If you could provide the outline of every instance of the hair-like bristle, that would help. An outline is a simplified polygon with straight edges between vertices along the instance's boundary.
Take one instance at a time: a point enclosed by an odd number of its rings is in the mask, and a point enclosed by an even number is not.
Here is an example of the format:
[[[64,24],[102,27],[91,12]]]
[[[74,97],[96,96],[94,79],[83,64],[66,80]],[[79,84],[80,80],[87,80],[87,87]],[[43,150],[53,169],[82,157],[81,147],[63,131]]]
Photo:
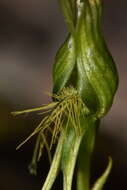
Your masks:
[[[22,111],[14,112],[16,116],[17,115],[37,111],[47,110],[48,114],[44,117],[43,117],[41,122],[40,123],[32,133],[16,148],[18,149],[23,145],[32,137],[38,133],[39,133],[39,138],[37,139],[38,143],[38,147],[35,147],[39,150],[34,151],[34,157],[36,157],[35,161],[36,160],[40,160],[40,158],[42,154],[42,148],[45,146],[47,150],[49,158],[50,162],[51,161],[50,148],[51,150],[53,144],[55,144],[57,139],[58,139],[60,133],[63,128],[63,122],[64,124],[64,129],[67,130],[68,126],[69,126],[73,127],[76,135],[78,135],[81,133],[80,120],[81,115],[86,115],[90,112],[82,100],[77,90],[70,86],[71,87],[63,88],[59,93],[51,95],[55,100],[53,103],[48,104],[41,107]],[[51,140],[49,144],[45,135],[49,132],[49,130],[52,136]],[[71,125],[68,124],[71,123]]]

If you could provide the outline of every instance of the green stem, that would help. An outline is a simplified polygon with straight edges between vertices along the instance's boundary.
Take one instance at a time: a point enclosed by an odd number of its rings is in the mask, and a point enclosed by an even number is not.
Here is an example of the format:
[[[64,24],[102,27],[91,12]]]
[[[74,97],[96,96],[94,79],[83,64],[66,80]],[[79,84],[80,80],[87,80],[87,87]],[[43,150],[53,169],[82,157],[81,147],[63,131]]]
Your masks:
[[[89,128],[82,141],[82,143],[80,147],[78,160],[77,165],[78,169],[77,167],[77,190],[89,190],[90,188],[90,168],[91,156],[94,148],[95,140],[97,125],[92,123],[90,127],[89,125]]]

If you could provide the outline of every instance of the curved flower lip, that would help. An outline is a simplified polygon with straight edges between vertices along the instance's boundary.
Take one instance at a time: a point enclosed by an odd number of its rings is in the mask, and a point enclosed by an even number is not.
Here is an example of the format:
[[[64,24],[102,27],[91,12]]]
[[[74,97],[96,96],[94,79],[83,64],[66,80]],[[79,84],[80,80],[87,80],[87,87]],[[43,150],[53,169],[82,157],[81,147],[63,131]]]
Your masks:
[[[12,115],[16,116],[17,115],[29,113],[34,112],[41,112],[42,115],[42,111],[44,111],[49,114],[44,117],[43,117],[41,122],[40,123],[32,133],[16,148],[18,149],[23,145],[32,137],[37,134],[39,134],[37,141],[36,149],[43,148],[43,142],[46,147],[47,151],[48,151],[49,159],[51,162],[51,157],[49,153],[52,146],[56,141],[59,136],[59,134],[63,129],[62,125],[64,124],[62,123],[66,123],[66,131],[68,127],[68,123],[71,122],[72,128],[74,128],[76,134],[80,134],[80,117],[82,116],[86,116],[90,114],[89,110],[82,100],[77,90],[70,86],[71,87],[63,88],[59,93],[55,94],[51,95],[53,96],[51,97],[55,99],[55,102],[50,103],[41,107],[21,111],[13,112],[12,111]],[[49,148],[44,133],[46,133],[46,135],[49,131],[52,135],[52,137],[50,146]],[[37,149],[35,154],[39,154]],[[39,159],[35,158],[38,160],[41,159],[39,155]]]

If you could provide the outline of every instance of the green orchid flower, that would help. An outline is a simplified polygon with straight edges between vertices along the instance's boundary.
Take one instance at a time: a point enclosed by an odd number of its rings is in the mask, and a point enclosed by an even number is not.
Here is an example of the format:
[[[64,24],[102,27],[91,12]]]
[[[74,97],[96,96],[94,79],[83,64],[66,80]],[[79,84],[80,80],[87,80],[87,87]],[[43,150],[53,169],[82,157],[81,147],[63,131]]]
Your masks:
[[[96,182],[92,188],[90,185],[90,163],[92,154],[94,147],[96,135],[101,119],[109,110],[111,108],[118,84],[118,77],[116,68],[112,57],[109,52],[105,42],[101,28],[102,16],[102,4],[101,0],[58,0],[66,22],[69,32],[69,33],[65,41],[56,54],[55,61],[53,68],[53,92],[51,95],[53,102],[42,107],[13,113],[15,115],[37,111],[48,111],[48,114],[42,120],[33,133],[22,143],[17,147],[19,148],[34,135],[38,134],[37,140],[32,161],[30,165],[30,171],[32,174],[36,174],[37,163],[40,159],[44,145],[46,147],[51,165],[50,169],[44,184],[41,190],[50,190],[60,170],[63,172],[63,190],[71,190],[73,181],[74,171],[77,179],[76,186],[76,190],[102,190],[103,187],[110,172],[112,165],[112,159],[109,157],[109,163],[104,173]],[[50,151],[54,143],[56,146],[56,150],[53,156],[53,161]],[[52,137],[49,144],[47,140],[49,132]]]

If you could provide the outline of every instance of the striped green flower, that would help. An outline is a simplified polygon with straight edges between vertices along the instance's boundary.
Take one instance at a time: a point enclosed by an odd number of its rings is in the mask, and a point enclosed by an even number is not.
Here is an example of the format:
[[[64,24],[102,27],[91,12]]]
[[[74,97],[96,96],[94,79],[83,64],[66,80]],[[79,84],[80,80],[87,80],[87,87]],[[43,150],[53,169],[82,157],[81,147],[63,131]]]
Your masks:
[[[56,54],[55,61],[53,68],[53,92],[51,95],[53,102],[42,107],[18,112],[13,112],[14,115],[36,111],[45,111],[49,113],[44,117],[42,117],[42,121],[34,131],[24,142],[20,144],[18,148],[21,146],[34,135],[38,134],[37,140],[32,161],[30,165],[30,171],[32,174],[36,174],[37,163],[40,159],[44,145],[46,147],[51,165],[48,175],[44,184],[41,190],[50,190],[60,170],[63,172],[63,190],[72,190],[72,185],[74,172],[76,172],[77,181],[76,190],[102,190],[103,187],[110,172],[112,165],[112,161],[110,157],[109,163],[104,173],[97,181],[91,189],[90,184],[90,162],[95,142],[96,132],[100,122],[100,120],[109,110],[112,105],[114,96],[117,89],[118,79],[116,68],[113,60],[106,45],[101,28],[102,8],[101,0],[58,0],[66,22],[69,32],[65,41]],[[50,151],[53,144],[56,144],[56,150],[52,158]],[[49,144],[47,139],[50,133],[51,138]],[[77,163],[77,168],[75,171],[75,166]]]

